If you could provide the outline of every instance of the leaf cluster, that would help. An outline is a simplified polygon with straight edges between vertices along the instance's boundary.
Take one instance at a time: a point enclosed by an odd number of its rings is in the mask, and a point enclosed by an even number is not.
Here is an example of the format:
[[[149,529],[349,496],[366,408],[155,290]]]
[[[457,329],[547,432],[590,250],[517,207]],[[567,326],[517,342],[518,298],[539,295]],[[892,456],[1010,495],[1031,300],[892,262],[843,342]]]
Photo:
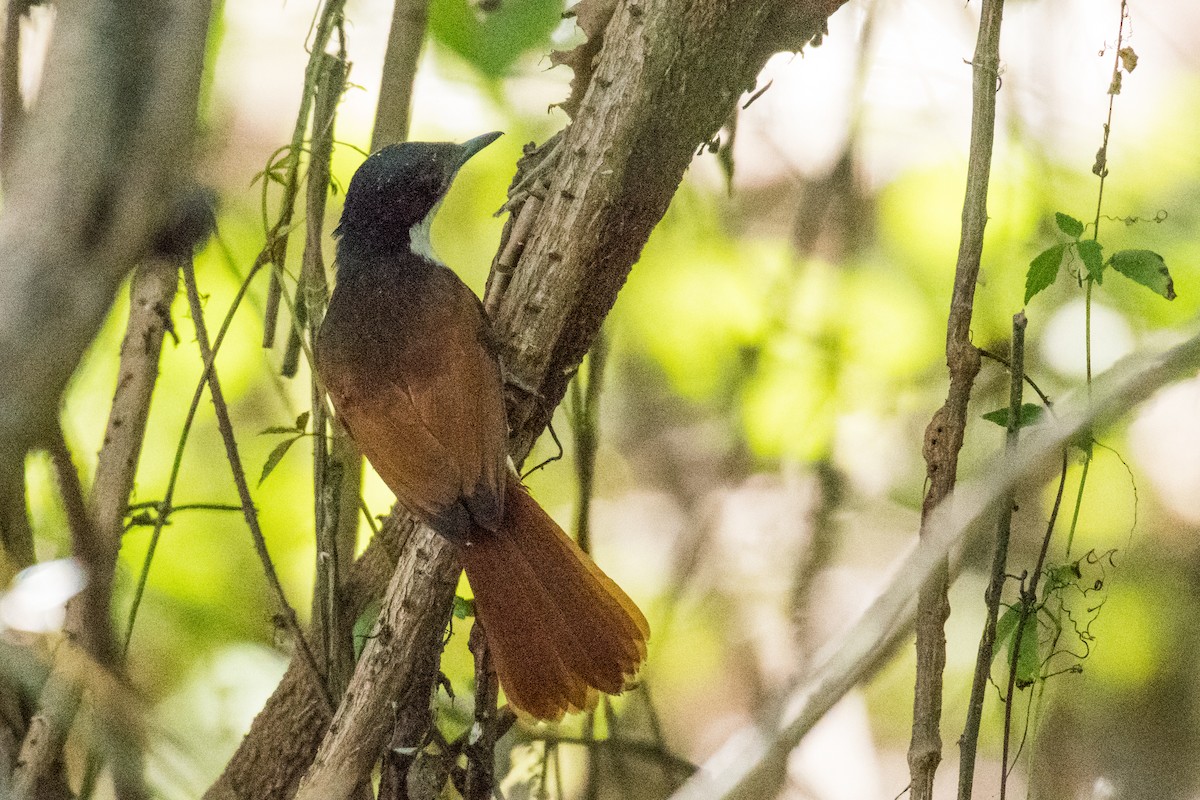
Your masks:
[[[1102,286],[1105,271],[1110,268],[1170,301],[1176,297],[1172,278],[1162,256],[1152,250],[1138,249],[1119,250],[1105,260],[1103,247],[1098,240],[1081,238],[1087,229],[1083,222],[1062,212],[1056,212],[1055,219],[1058,229],[1072,239],[1056,243],[1039,253],[1030,263],[1026,278],[1025,304],[1055,282],[1065,257],[1069,254],[1080,259],[1086,271],[1080,274],[1080,280],[1088,280]]]

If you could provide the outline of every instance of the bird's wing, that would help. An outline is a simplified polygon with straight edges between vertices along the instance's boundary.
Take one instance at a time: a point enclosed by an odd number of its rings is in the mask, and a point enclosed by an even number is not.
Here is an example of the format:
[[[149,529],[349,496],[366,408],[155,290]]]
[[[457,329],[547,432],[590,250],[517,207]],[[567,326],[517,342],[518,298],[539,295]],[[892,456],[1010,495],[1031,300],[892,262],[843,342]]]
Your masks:
[[[318,348],[318,369],[342,421],[374,468],[406,507],[452,537],[465,522],[464,508],[479,525],[493,529],[501,519],[506,473],[507,428],[498,360],[488,344],[486,319],[475,295],[448,269],[438,269],[427,278],[431,284],[414,293],[411,286],[371,287],[333,297]],[[345,331],[370,331],[369,337],[341,333]]]

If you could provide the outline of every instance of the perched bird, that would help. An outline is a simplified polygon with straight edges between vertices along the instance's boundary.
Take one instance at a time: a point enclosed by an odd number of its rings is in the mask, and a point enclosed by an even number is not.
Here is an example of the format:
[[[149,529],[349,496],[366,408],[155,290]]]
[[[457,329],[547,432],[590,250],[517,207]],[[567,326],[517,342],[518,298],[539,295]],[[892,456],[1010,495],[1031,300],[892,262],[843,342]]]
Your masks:
[[[649,629],[644,616],[626,594],[586,556],[526,491],[507,457],[507,426],[498,353],[480,301],[458,276],[434,257],[430,244],[431,221],[461,166],[501,134],[491,132],[461,144],[413,142],[387,146],[369,157],[352,177],[337,230],[337,282],[316,342],[316,368],[343,425],[401,504],[456,546],[475,596],[476,616],[484,627],[498,677],[511,705],[538,719],[556,719],[593,703],[597,692],[620,693],[645,659]]]

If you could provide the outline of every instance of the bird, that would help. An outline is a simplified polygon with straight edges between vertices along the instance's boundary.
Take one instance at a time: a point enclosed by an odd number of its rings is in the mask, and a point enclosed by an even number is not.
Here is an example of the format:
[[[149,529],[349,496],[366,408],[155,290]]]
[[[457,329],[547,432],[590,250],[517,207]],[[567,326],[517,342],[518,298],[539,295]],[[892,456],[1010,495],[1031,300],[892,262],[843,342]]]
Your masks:
[[[461,166],[502,134],[494,131],[463,142],[406,142],[386,146],[368,157],[351,177],[335,239],[336,282],[315,343],[315,369],[344,428],[403,507],[453,544],[473,592],[476,619],[484,629],[494,668],[510,707],[537,720],[553,720],[594,706],[600,692],[617,695],[632,684],[646,656],[650,631],[645,616],[623,590],[588,557],[526,490],[509,457],[500,350],[480,300],[466,284],[434,255],[430,240],[431,223]]]

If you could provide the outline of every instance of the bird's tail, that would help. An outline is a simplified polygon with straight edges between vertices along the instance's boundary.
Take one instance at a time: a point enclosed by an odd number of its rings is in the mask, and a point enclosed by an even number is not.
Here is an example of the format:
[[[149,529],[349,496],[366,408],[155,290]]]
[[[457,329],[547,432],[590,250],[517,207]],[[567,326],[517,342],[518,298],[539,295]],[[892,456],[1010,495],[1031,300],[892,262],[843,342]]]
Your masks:
[[[572,541],[515,479],[510,481],[506,492],[504,521],[495,532],[476,528],[460,556],[475,596],[475,613],[484,627],[496,672],[510,704],[538,719],[551,719],[592,706],[597,690],[612,694],[620,693],[645,659],[649,628],[645,618],[633,601]]]

